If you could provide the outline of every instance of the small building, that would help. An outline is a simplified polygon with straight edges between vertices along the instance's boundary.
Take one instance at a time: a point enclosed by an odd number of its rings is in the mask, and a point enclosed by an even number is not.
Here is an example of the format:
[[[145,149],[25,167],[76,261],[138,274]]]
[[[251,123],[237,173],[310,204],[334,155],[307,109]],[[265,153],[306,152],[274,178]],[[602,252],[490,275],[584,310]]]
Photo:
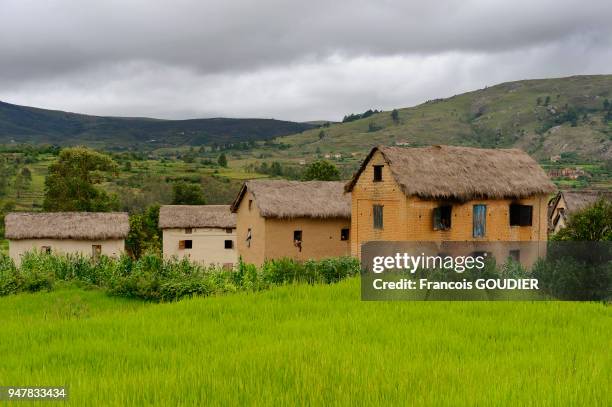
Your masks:
[[[122,254],[125,249],[125,239],[129,232],[129,221],[127,213],[55,212],[57,213],[9,213],[5,218],[5,235],[9,242],[9,254],[16,264],[20,264],[22,255],[26,252],[36,250],[48,253],[73,254],[96,257],[103,255],[115,257]]]
[[[590,177],[590,174],[578,167],[574,168],[568,167],[569,168],[556,169],[550,170],[548,175],[553,178],[564,178],[571,179],[575,180],[581,177]]]
[[[298,260],[319,259],[330,257],[346,256],[350,254],[350,220],[351,214],[350,195],[343,192],[343,182],[310,181],[306,182],[275,180],[252,180],[244,184],[232,206],[232,210],[237,216],[237,228],[238,250],[244,262],[260,265],[267,259],[290,258]]]
[[[608,191],[584,190],[580,191],[559,191],[556,196],[551,199],[549,203],[549,227],[551,233],[556,233],[567,225],[567,223],[572,214],[594,204],[600,198],[612,200],[612,192]]]
[[[163,234],[163,252],[164,258],[170,258],[175,256],[179,258],[186,257],[192,261],[207,265],[219,265],[231,269],[238,261],[238,253],[236,245],[236,216],[230,210],[230,205],[165,205],[160,208],[159,226]]]
[[[421,148],[381,147],[373,148],[353,178],[346,186],[346,191],[352,193],[351,251],[354,256],[361,256],[361,244],[370,241],[421,241],[428,242],[451,241],[547,241],[547,198],[556,189],[539,165],[525,152],[515,149],[487,149],[447,146],[433,146]]]

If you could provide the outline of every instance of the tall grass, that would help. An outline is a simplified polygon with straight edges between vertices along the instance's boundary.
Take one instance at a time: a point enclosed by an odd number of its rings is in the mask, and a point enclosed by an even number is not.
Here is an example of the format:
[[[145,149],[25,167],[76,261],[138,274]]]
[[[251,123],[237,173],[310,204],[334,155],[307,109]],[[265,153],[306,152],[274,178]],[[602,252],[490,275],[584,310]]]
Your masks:
[[[2,317],[0,325],[0,382],[4,385],[69,385],[70,406],[278,405],[551,406],[610,406],[612,399],[611,308],[601,303],[543,302],[361,302],[359,278],[349,278],[332,285],[290,284],[263,291],[193,299],[161,304],[106,296],[99,290],[59,289],[49,292],[16,295],[0,298]]]
[[[20,266],[16,267],[8,256],[0,254],[0,295],[22,292],[34,292],[42,290],[50,290],[59,282],[75,282],[82,285],[103,288],[113,295],[157,301],[170,301],[197,295],[205,296],[213,294],[242,291],[259,291],[273,286],[297,282],[314,283],[333,283],[345,278],[359,273],[359,262],[352,258],[338,258],[300,263],[289,259],[271,260],[258,267],[240,262],[234,271],[216,267],[205,267],[184,259],[164,259],[156,254],[146,254],[136,260],[126,256],[115,259],[103,257],[97,260],[77,255],[50,255],[38,252],[30,252],[23,256]]]

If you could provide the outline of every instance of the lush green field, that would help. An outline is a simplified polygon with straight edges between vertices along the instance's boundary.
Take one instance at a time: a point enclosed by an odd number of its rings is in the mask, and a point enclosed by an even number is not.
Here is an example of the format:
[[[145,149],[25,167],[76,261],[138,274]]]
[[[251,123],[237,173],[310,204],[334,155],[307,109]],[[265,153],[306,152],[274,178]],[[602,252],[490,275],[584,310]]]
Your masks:
[[[48,293],[24,294],[0,298],[0,307],[3,317],[0,326],[0,385],[69,385],[71,405],[153,405],[258,404],[285,405],[305,404],[408,405],[608,405],[612,404],[611,308],[600,303],[526,302],[471,303],[421,302],[376,303],[359,301],[359,280],[354,278],[329,286],[290,285],[255,294],[241,294],[186,300],[177,303],[153,304],[109,297],[99,291],[87,291],[71,288]]]

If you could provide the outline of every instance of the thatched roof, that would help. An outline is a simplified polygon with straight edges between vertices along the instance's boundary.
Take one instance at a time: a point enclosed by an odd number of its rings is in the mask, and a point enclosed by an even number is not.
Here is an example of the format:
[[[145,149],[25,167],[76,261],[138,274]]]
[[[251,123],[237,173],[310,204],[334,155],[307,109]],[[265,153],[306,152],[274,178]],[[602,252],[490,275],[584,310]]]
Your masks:
[[[230,205],[165,205],[160,208],[159,223],[159,227],[163,229],[170,228],[236,228],[236,215],[230,211]]]
[[[612,201],[612,191],[583,190],[581,191],[569,191],[565,190],[560,192],[553,200],[551,207],[553,210],[558,203],[561,196],[564,198],[566,205],[566,216],[594,204],[598,199],[603,198]]]
[[[442,199],[465,201],[473,199],[517,199],[539,194],[548,194],[557,190],[540,166],[526,153],[517,149],[486,149],[450,146],[432,146],[421,148],[382,147],[373,148],[354,177],[346,186],[347,191],[351,192],[359,177],[376,151],[381,152],[395,180],[407,196],[417,196],[423,199],[437,200]]]
[[[242,188],[232,206],[232,211],[236,211],[247,190],[252,193],[262,216],[272,218],[297,218],[301,217],[316,218],[351,218],[351,201],[350,194],[344,193],[344,182],[328,181],[308,181],[304,182],[279,180],[253,180],[245,183]]]
[[[58,239],[91,240],[125,239],[129,231],[129,221],[127,213],[56,212],[52,213],[27,213],[9,213],[5,218],[5,232],[6,238],[14,240],[31,239]]]

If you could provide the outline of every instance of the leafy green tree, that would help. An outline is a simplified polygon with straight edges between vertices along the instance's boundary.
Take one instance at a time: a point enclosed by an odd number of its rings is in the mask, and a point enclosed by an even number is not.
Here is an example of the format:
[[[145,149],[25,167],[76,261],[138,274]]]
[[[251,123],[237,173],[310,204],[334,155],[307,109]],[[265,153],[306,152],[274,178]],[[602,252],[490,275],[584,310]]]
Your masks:
[[[153,205],[148,207],[143,212],[131,214],[129,219],[130,225],[130,230],[126,239],[126,247],[130,255],[135,258],[139,258],[143,254],[147,252],[152,252],[157,254],[161,254],[161,247],[162,235],[158,225],[160,205]]]
[[[391,113],[391,117],[393,121],[395,124],[399,124],[400,120],[399,117],[399,113],[397,109],[393,109]]]
[[[183,182],[178,182],[173,185],[173,199],[172,204],[177,205],[205,205],[205,200],[201,186],[198,184]]]
[[[14,187],[16,194],[17,199],[21,198],[22,193],[26,191],[30,186],[32,181],[32,177],[31,172],[27,167],[24,167],[16,174],[14,182]]]
[[[544,105],[547,106],[550,104],[550,100],[551,100],[550,96],[546,96],[545,100]]]
[[[218,165],[222,167],[227,167],[228,165],[227,158],[225,154],[223,153],[222,152],[218,158]]]
[[[551,237],[551,240],[566,241],[612,241],[612,202],[602,198],[593,205],[582,210],[572,215],[566,227]]]
[[[5,215],[15,209],[15,202],[13,201],[0,201],[0,238],[3,238],[5,230],[4,229],[5,226],[4,221]]]
[[[280,163],[281,162],[275,161],[271,164],[270,171],[271,175],[275,176],[279,176],[283,175],[283,169]]]
[[[334,164],[324,160],[317,160],[308,165],[303,175],[303,181],[316,180],[331,181],[340,179],[340,173],[338,169]]]
[[[14,173],[14,169],[7,161],[7,160],[0,157],[0,197],[5,196],[8,192],[9,186],[9,182],[11,177]]]
[[[325,132],[322,130],[321,130],[318,135],[318,139],[321,140],[325,137]]]
[[[58,160],[49,166],[48,174],[45,180],[45,196],[42,208],[46,211],[109,211],[118,209],[119,205],[117,196],[110,196],[103,190],[95,186],[100,184],[108,173],[117,173],[117,165],[109,156],[84,147],[64,148],[58,156]]]

